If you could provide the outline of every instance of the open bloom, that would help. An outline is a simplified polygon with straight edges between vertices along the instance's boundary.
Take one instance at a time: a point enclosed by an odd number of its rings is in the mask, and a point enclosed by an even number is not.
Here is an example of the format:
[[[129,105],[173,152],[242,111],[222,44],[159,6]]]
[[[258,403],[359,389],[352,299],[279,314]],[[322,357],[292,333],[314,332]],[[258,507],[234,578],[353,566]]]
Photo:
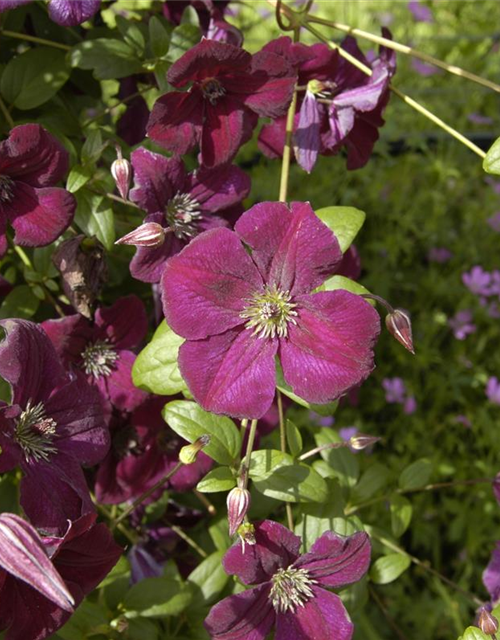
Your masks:
[[[362,531],[345,538],[328,531],[315,542],[308,553],[299,556],[300,539],[281,524],[270,521],[264,521],[255,526],[255,545],[246,545],[243,551],[241,540],[231,547],[223,558],[223,565],[227,573],[237,576],[244,584],[257,586],[238,594],[227,597],[212,608],[205,622],[205,627],[213,640],[263,640],[275,625],[275,640],[308,640],[312,638],[334,638],[338,640],[350,640],[353,632],[353,625],[346,610],[339,597],[326,589],[338,588],[354,583],[361,579],[369,567],[371,547],[368,535]]]
[[[125,410],[131,410],[143,401],[147,394],[133,386],[131,371],[136,356],[131,350],[140,344],[147,332],[147,317],[143,303],[135,296],[127,296],[116,301],[111,307],[98,309],[92,322],[78,314],[55,320],[43,321],[42,326],[66,367],[71,370],[78,370],[86,374],[88,382],[99,389],[107,410],[111,411],[110,404]]]
[[[208,167],[214,167],[231,161],[242,144],[249,140],[260,116],[273,118],[284,114],[292,98],[296,75],[285,59],[270,52],[262,51],[253,56],[241,48],[213,40],[204,39],[193,47],[171,66],[167,75],[168,82],[178,89],[192,83],[190,89],[185,92],[176,91],[167,93],[156,101],[147,128],[148,137],[175,154],[182,155],[199,145],[202,164]]]
[[[228,222],[219,216],[226,210],[240,203],[250,192],[250,178],[237,166],[229,165],[215,169],[201,169],[187,174],[182,160],[168,157],[140,148],[132,153],[131,158],[134,174],[134,186],[129,197],[149,214],[144,221],[158,223],[165,231],[165,240],[160,246],[139,248],[130,265],[131,274],[137,279],[147,282],[159,282],[166,260],[179,251],[194,237],[203,231],[220,226],[227,226]]]
[[[19,466],[24,474],[21,484],[21,505],[33,524],[48,531],[56,532],[66,528],[68,519],[73,520],[93,510],[86,481],[81,467],[94,465],[103,459],[109,447],[109,435],[102,416],[102,405],[98,392],[86,383],[84,376],[71,376],[66,373],[51,343],[41,328],[32,322],[21,320],[3,320],[0,325],[8,335],[0,345],[0,376],[10,383],[12,391],[12,406],[0,403],[0,474]]]
[[[56,139],[38,124],[27,124],[15,127],[10,132],[8,139],[0,143],[0,257],[4,254],[7,248],[6,228],[9,222],[15,230],[14,241],[20,245],[37,247],[47,245],[57,239],[68,227],[72,222],[76,204],[75,197],[64,189],[53,186],[67,174],[68,164],[68,153]]]
[[[285,380],[299,396],[310,402],[326,403],[339,397],[368,376],[373,368],[373,346],[380,329],[379,317],[371,305],[361,297],[344,290],[310,293],[334,272],[342,257],[337,239],[327,226],[321,222],[307,203],[292,203],[291,208],[283,203],[266,202],[256,205],[244,214],[235,225],[235,232],[225,229],[207,231],[194,240],[179,254],[167,262],[161,283],[165,316],[170,327],[186,339],[178,352],[181,372],[197,402],[207,410],[239,417],[260,418],[270,408],[275,392],[275,356],[279,354]],[[252,249],[250,256],[242,242]]]

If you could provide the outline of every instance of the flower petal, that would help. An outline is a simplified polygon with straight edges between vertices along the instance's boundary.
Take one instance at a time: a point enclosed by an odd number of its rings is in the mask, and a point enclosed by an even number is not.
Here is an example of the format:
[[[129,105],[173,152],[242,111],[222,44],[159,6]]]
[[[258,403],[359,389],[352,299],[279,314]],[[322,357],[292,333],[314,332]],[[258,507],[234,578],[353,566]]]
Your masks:
[[[284,291],[288,291],[293,295],[309,292],[321,284],[327,277],[333,273],[342,256],[337,239],[324,223],[319,220],[308,203],[292,203],[290,210],[285,203],[264,202],[254,206],[241,216],[235,226],[235,231],[253,250],[252,257],[268,284],[274,284]]]
[[[228,229],[215,229],[206,232],[197,237],[179,254],[171,258],[166,264],[161,283],[164,313],[168,324],[177,334],[188,339],[198,339],[223,332],[244,322],[240,315],[248,301],[254,294],[262,289],[263,283],[255,266],[236,234]]]
[[[186,176],[184,164],[180,158],[168,158],[160,154],[152,152],[144,148],[139,148],[131,153],[131,162],[134,172],[134,187],[130,192],[130,199],[149,213],[162,212],[163,214],[168,201],[178,192],[183,192]]]
[[[59,25],[69,27],[79,25],[93,17],[100,7],[101,0],[50,0],[48,5],[50,18]]]
[[[482,578],[484,584],[490,595],[492,602],[495,603],[500,599],[500,541],[497,542],[492,554],[490,561],[483,573]]]
[[[203,98],[199,90],[194,89],[186,93],[170,92],[160,97],[155,103],[147,124],[147,135],[161,146],[179,155],[184,155],[194,148],[199,141],[201,136],[203,112]]]
[[[343,290],[330,292],[322,292],[309,296],[301,296],[295,299],[298,315],[296,325],[289,323],[288,340],[280,340],[280,354],[284,377],[287,383],[291,385],[295,393],[309,402],[324,403],[335,400],[366,378],[374,368],[373,359],[373,348],[380,331],[380,323],[378,314],[369,303],[359,296]]]
[[[368,569],[370,562],[371,548],[369,536],[364,532],[359,532],[347,537],[337,535],[331,531],[327,531],[314,543],[309,552],[299,558],[294,567],[306,569],[312,579],[316,580],[320,586],[339,588],[358,581],[364,576]]]
[[[294,134],[294,145],[296,158],[298,163],[306,172],[310,173],[314,167],[321,146],[320,131],[320,119],[318,107],[314,93],[307,91],[300,110],[299,122]]]
[[[139,247],[136,252],[130,263],[130,273],[134,278],[143,282],[154,283],[158,283],[161,279],[167,259],[181,251],[186,243],[179,239],[172,233],[165,234],[165,240],[162,245],[152,248]],[[148,222],[151,216],[147,217]]]
[[[242,328],[230,329],[222,334],[195,341],[186,341],[179,349],[179,364],[181,373],[195,399],[205,410],[241,418],[261,418],[271,406],[275,391],[275,357],[278,345],[277,340],[266,340],[253,335],[251,331]]]
[[[121,410],[131,411],[141,404],[147,396],[147,393],[134,386],[132,379],[132,368],[136,358],[135,354],[127,350],[120,350],[118,359],[114,365],[112,372],[109,376],[101,376],[97,379],[97,383],[102,395],[105,400],[109,399],[115,407]]]
[[[288,567],[296,561],[299,555],[301,540],[287,528],[275,521],[265,520],[255,525],[255,545],[245,544],[244,549],[240,539],[227,551],[223,559],[223,565],[226,572],[231,575],[236,575],[244,584],[259,584],[271,579],[278,569]]]
[[[271,585],[267,583],[251,589],[225,598],[214,606],[205,620],[204,625],[212,640],[264,640],[272,628],[275,620],[275,612],[269,600]]]
[[[95,323],[103,337],[116,349],[131,349],[140,346],[146,335],[148,328],[148,321],[146,311],[143,303],[135,294],[118,299],[110,308],[102,307],[97,310],[95,316]]]
[[[261,152],[267,157],[273,159],[282,157],[286,134],[286,116],[284,116],[274,120],[269,124],[264,125],[259,133],[258,142],[258,146]],[[295,116],[294,129],[298,121],[298,115]]]
[[[337,595],[317,587],[312,587],[314,596],[301,607],[297,607],[295,612],[289,611],[285,613],[279,613],[277,616],[275,640],[310,640],[314,638],[322,639],[331,638],[337,640],[351,640],[354,627],[342,602]]]
[[[214,213],[240,202],[249,195],[251,183],[249,176],[241,169],[234,165],[229,165],[214,169],[209,169],[202,167],[195,172],[189,175],[189,189],[190,195],[200,203],[205,211]]]
[[[8,242],[6,234],[6,218],[5,218],[2,206],[0,204],[0,259],[4,256],[7,251],[8,247]]]
[[[95,331],[90,322],[85,318],[77,313],[63,318],[46,320],[40,325],[51,341],[59,357],[66,368],[71,368],[72,365],[77,366],[81,366],[83,353],[88,344],[92,342],[95,335]]]

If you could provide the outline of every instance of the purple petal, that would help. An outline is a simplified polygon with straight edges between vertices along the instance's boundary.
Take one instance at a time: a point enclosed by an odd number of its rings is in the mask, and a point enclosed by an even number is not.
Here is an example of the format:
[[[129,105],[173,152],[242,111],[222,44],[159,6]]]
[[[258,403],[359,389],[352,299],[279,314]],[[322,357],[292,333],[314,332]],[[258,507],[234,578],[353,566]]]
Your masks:
[[[147,134],[150,138],[161,146],[179,155],[184,155],[194,148],[200,139],[201,135],[203,116],[203,98],[200,91],[192,90],[186,93],[171,92],[164,95],[155,102],[147,126]]]
[[[368,83],[343,92],[336,96],[333,103],[336,108],[342,109],[348,107],[352,107],[357,111],[372,111],[377,107],[385,91],[387,90],[390,79],[390,72],[388,66],[380,62],[373,65],[373,70]]]
[[[278,340],[265,340],[253,335],[251,331],[237,327],[222,334],[195,341],[186,341],[179,349],[179,364],[181,373],[195,399],[205,410],[242,418],[261,418],[271,406],[275,392],[275,357],[278,345]]]
[[[348,135],[345,142],[348,150],[347,169],[352,170],[359,169],[366,165],[371,155],[375,143],[378,139],[379,135],[378,130],[378,125],[374,124],[369,120],[368,115],[373,116],[374,112],[370,114],[365,114],[361,117],[356,118],[354,126]]]
[[[320,586],[339,588],[358,581],[362,578],[369,568],[371,551],[369,536],[363,532],[358,532],[346,538],[337,535],[331,531],[327,531],[314,543],[309,552],[299,558],[294,567],[306,569],[312,579],[316,580]]]
[[[0,13],[1,13],[10,9],[13,9],[33,1],[34,0],[3,0],[0,4]]]
[[[214,169],[201,168],[189,176],[189,194],[202,205],[204,211],[208,211],[214,213],[232,206],[247,197],[250,191],[251,182],[249,177],[245,172],[235,165],[229,165]]]
[[[330,131],[327,140],[327,145],[329,150],[334,150],[337,146],[341,144],[353,128],[355,121],[355,111],[353,107],[339,108],[337,109],[335,105],[330,105],[328,118]]]
[[[500,599],[500,541],[497,542],[492,554],[490,561],[483,573],[482,579],[484,584],[490,595],[492,602],[495,603]]]
[[[266,157],[273,159],[282,157],[286,134],[286,116],[276,119],[272,122],[263,126],[258,137],[258,147]],[[295,129],[298,123],[298,115],[296,114],[294,129]]]
[[[44,321],[41,326],[51,341],[59,357],[67,369],[73,365],[80,367],[82,363],[82,354],[89,343],[96,341],[96,334],[95,329],[87,319],[77,313],[63,318]]]
[[[309,402],[324,403],[335,400],[366,378],[374,368],[373,359],[373,348],[380,331],[379,316],[372,306],[359,296],[343,290],[329,292],[322,292],[309,296],[301,296],[295,299],[298,313],[297,325],[290,323],[288,339],[280,341],[280,354],[284,377],[295,393]]]
[[[244,323],[240,315],[250,298],[264,286],[255,266],[235,233],[226,229],[215,229],[206,232],[196,238],[179,254],[171,258],[166,265],[161,282],[164,312],[167,322],[174,332],[188,339],[199,339],[215,334],[219,334]]]
[[[108,340],[110,344],[117,349],[131,349],[140,346],[146,335],[148,328],[148,321],[145,308],[143,303],[136,295],[131,295],[119,299],[109,308],[102,307],[97,310],[95,316],[95,325],[100,328],[103,338]]]
[[[302,606],[297,607],[295,612],[289,611],[285,613],[279,613],[277,616],[275,640],[309,640],[313,638],[331,638],[337,640],[351,640],[354,627],[344,606],[338,596],[318,587],[312,586],[313,597]]]
[[[428,6],[422,4],[419,0],[411,0],[408,4],[408,8],[411,12],[416,21],[433,23],[434,21],[432,12]]]
[[[338,242],[333,233],[316,216],[308,203],[292,203],[290,210],[285,203],[264,202],[254,206],[241,216],[235,226],[235,232],[253,249],[252,257],[268,284],[276,284],[282,291],[288,291],[293,295],[309,292],[320,284],[333,273],[342,256]]]
[[[296,158],[298,163],[306,172],[310,173],[314,167],[316,162],[321,143],[319,134],[320,130],[320,120],[318,106],[313,92],[307,91],[300,110],[299,122],[294,135],[294,145]]]
[[[127,558],[131,567],[131,582],[134,584],[146,578],[161,577],[163,572],[163,565],[158,562],[151,553],[150,553],[142,546],[138,544],[132,546],[128,553]]]
[[[183,192],[186,179],[186,172],[181,158],[167,158],[161,154],[155,153],[143,148],[139,148],[131,153],[131,161],[134,172],[134,187],[130,193],[130,199],[149,213],[164,212],[168,201],[178,192]]]
[[[79,25],[93,17],[100,7],[100,0],[49,0],[49,16],[53,21],[62,26],[70,27]]]
[[[136,358],[135,354],[126,350],[121,350],[110,376],[100,376],[97,380],[97,385],[103,397],[110,400],[115,407],[121,410],[131,411],[137,407],[144,401],[147,396],[146,392],[139,389],[133,384],[131,372]]]
[[[204,625],[212,640],[264,640],[272,628],[276,617],[269,596],[271,585],[267,583],[251,589],[225,598],[214,606],[205,620]]]
[[[223,565],[226,572],[231,575],[236,575],[244,584],[259,584],[271,579],[278,569],[287,568],[297,560],[301,542],[300,538],[294,534],[286,527],[274,521],[265,520],[255,525],[255,535],[256,545],[245,544],[244,549],[241,540],[237,541],[226,553],[223,559]]]

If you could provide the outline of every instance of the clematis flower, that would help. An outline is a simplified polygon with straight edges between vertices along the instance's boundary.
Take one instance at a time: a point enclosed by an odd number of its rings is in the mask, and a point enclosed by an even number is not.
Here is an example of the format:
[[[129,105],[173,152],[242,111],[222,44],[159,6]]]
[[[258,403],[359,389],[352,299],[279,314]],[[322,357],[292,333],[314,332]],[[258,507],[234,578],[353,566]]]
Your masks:
[[[63,26],[75,26],[79,25],[93,17],[100,7],[101,0],[49,0],[48,5],[49,17],[57,24]],[[14,8],[18,6],[30,3],[33,0],[3,0],[0,4],[0,13],[8,9]]]
[[[283,37],[265,46],[264,50],[276,53],[288,61],[290,65],[298,70],[298,86],[306,87],[306,91],[299,94],[294,127],[294,146],[296,159],[300,166],[308,172],[312,170],[319,154],[330,155],[338,153],[343,146],[348,152],[347,169],[356,169],[366,165],[378,136],[378,128],[384,124],[382,114],[389,99],[389,83],[396,70],[395,54],[382,46],[378,57],[370,63],[365,57],[352,37],[347,38],[340,44],[344,49],[372,70],[372,76],[366,75],[324,44],[319,43],[309,47],[291,42],[291,38]],[[266,156],[273,158],[282,157],[285,138],[286,117],[281,117],[262,128],[258,141],[259,147]],[[390,37],[389,31],[383,28],[383,36]]]
[[[159,98],[154,105],[147,128],[148,137],[175,154],[182,155],[199,145],[202,165],[213,167],[230,162],[235,156],[240,146],[249,140],[260,116],[275,118],[285,113],[293,95],[296,75],[285,59],[270,52],[262,51],[253,56],[239,47],[207,39],[203,39],[172,65],[167,74],[168,82],[178,89],[192,83],[190,90],[183,92],[170,92]]]
[[[76,607],[82,602],[83,598],[97,586],[117,562],[123,549],[115,543],[105,524],[95,524],[95,513],[84,516],[66,527],[65,535],[60,538],[40,538],[35,530],[20,518],[9,514],[1,514],[0,519],[9,521],[11,531],[23,545],[27,553],[22,559],[25,576],[19,573],[22,550],[18,548],[17,571],[7,567],[7,572],[0,570],[0,630],[7,630],[6,640],[43,640],[62,626],[71,615],[72,608],[68,601]],[[61,594],[59,601],[54,597],[53,590]],[[31,565],[36,556],[38,571]],[[2,552],[2,565],[5,569],[5,557]],[[43,566],[44,579],[42,583],[40,572]],[[66,607],[62,599],[62,595],[67,598]],[[47,585],[50,579],[52,589]]]
[[[339,397],[368,376],[373,368],[373,346],[380,330],[379,317],[370,304],[361,297],[344,290],[310,293],[334,272],[343,257],[336,237],[316,216],[308,203],[292,203],[290,208],[283,203],[268,202],[255,205],[237,221],[234,232],[227,229],[210,230],[196,238],[179,254],[167,262],[161,283],[165,316],[170,327],[186,340],[178,351],[181,372],[197,402],[206,410],[238,417],[261,418],[270,407],[275,393],[275,356],[279,354],[285,380],[299,396],[310,402],[326,403]],[[250,256],[242,242],[252,250]]]
[[[0,324],[7,336],[0,345],[0,376],[10,384],[12,393],[12,406],[0,405],[0,474],[20,466],[24,475],[20,487],[22,507],[35,526],[54,533],[66,528],[68,519],[74,520],[93,510],[86,481],[81,467],[95,465],[103,459],[109,447],[109,434],[102,417],[102,407],[99,394],[87,384],[83,376],[71,376],[66,373],[52,345],[42,329],[34,323],[23,320],[2,320]]]
[[[226,572],[237,576],[245,585],[258,585],[238,594],[227,597],[212,608],[204,624],[212,640],[234,640],[245,638],[252,640],[263,640],[275,626],[275,640],[307,640],[311,638],[334,638],[338,640],[351,640],[354,627],[340,598],[327,589],[342,587],[359,581],[368,570],[371,550],[369,538],[365,532],[359,532],[345,538],[328,531],[315,542],[308,553],[299,556],[300,539],[281,524],[267,520],[255,525],[255,545],[246,545],[243,552],[241,540],[232,546],[224,556],[223,565]]]
[[[132,153],[131,158],[134,174],[134,187],[130,193],[130,199],[147,212],[146,222],[153,222],[161,225],[166,231],[165,239],[161,246],[139,248],[130,265],[131,274],[141,281],[154,283],[159,281],[167,259],[178,252],[194,237],[203,231],[220,226],[227,226],[228,222],[218,215],[239,204],[248,196],[250,189],[250,179],[242,170],[235,166],[230,165],[214,169],[201,169],[187,174],[182,160],[175,158],[168,158],[141,148]]]
[[[53,136],[37,124],[28,124],[15,127],[11,130],[8,139],[0,143],[0,258],[7,249],[6,229],[9,222],[15,230],[14,241],[20,245],[34,247],[45,246],[57,239],[69,226],[72,222],[76,206],[75,197],[64,189],[53,186],[67,174],[68,164],[68,153]]]
[[[496,232],[500,232],[500,212],[497,212],[492,216],[487,219],[487,223],[490,227],[492,229]]]
[[[42,323],[42,327],[50,339],[65,366],[69,369],[83,372],[87,377],[87,381],[98,388],[107,411],[111,411],[111,405],[124,410],[132,410],[145,399],[146,394],[133,385],[131,372],[136,356],[131,350],[139,345],[145,337],[148,325],[146,313],[143,303],[135,296],[127,296],[116,301],[111,307],[97,309],[93,323],[77,314],[54,320],[48,320]]]

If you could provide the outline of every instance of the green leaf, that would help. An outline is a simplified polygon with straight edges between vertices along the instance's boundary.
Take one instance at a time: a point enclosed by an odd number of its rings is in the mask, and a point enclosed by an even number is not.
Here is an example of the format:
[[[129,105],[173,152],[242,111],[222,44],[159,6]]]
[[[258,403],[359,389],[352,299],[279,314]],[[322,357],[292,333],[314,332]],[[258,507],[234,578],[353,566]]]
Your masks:
[[[35,108],[50,100],[68,80],[71,71],[67,68],[65,53],[54,48],[36,47],[10,60],[2,74],[0,84],[0,92],[9,103],[22,110],[27,110]]]
[[[204,434],[210,435],[210,443],[202,450],[218,463],[224,465],[230,465],[239,457],[241,446],[241,436],[231,419],[206,412],[194,402],[183,400],[177,400],[168,403],[163,410],[163,416],[165,420],[174,431],[191,443]]]
[[[296,395],[285,381],[282,372],[281,366],[278,363],[276,372],[277,374],[277,388],[285,395],[301,406],[305,407],[317,413],[322,416],[330,416],[334,414],[338,405],[338,401],[325,404],[314,404],[310,403]]]
[[[216,551],[201,562],[192,572],[187,579],[188,584],[191,586],[193,594],[193,608],[199,608],[211,604],[216,597],[222,590],[225,586],[230,576],[224,570],[222,563],[222,559],[224,555],[224,551]]]
[[[357,282],[341,275],[336,275],[326,280],[318,289],[325,291],[332,291],[342,289],[358,295],[369,294],[369,290]],[[366,300],[375,307],[376,304],[374,300]]]
[[[335,235],[339,243],[341,251],[344,253],[349,247],[364,223],[366,216],[364,212],[353,207],[332,207],[324,207],[315,212],[318,217],[326,224]]]
[[[121,40],[105,38],[99,38],[99,39],[87,40],[75,46],[70,53],[71,66],[86,69],[93,69],[95,78],[99,80],[116,79],[128,76],[135,73],[139,73],[142,69],[142,62],[137,58],[135,49],[125,42]]]
[[[182,56],[187,51],[199,43],[201,36],[199,27],[191,24],[181,24],[173,29],[171,36],[167,59],[171,62],[174,62]]]
[[[346,447],[335,449],[328,449],[321,451],[321,457],[327,462],[342,486],[352,487],[356,484],[359,474],[359,465],[357,457]],[[332,443],[342,442],[342,440],[335,430],[329,429],[323,429],[315,435],[315,439],[317,446],[321,446]]]
[[[482,632],[479,628],[471,626],[466,629],[464,635],[458,640],[491,640],[491,636],[488,636]]]
[[[405,532],[411,522],[412,514],[412,506],[408,499],[398,494],[394,494],[390,500],[391,524],[391,528],[394,536],[399,537]]]
[[[76,193],[77,207],[75,215],[75,221],[85,234],[90,237],[95,235],[98,239],[108,250],[112,249],[115,240],[114,217],[112,208],[107,203],[102,195],[95,194],[84,188],[82,188]]]
[[[11,389],[9,384],[7,381],[0,377],[0,400],[2,400],[7,403],[10,403],[11,397]]]
[[[370,572],[370,579],[376,584],[387,584],[395,580],[410,566],[411,562],[409,555],[394,553],[378,558],[377,560],[372,566]]]
[[[376,463],[369,467],[361,477],[358,483],[353,489],[351,495],[351,501],[355,504],[366,501],[374,495],[386,484],[390,474],[386,466]]]
[[[483,161],[483,168],[485,172],[492,174],[500,175],[500,138],[498,138],[493,144],[488,151]]]
[[[161,58],[167,54],[170,44],[170,33],[162,23],[158,17],[152,16],[149,21],[148,25],[149,29],[149,39],[152,53],[157,58]]]
[[[149,344],[139,353],[132,370],[132,377],[135,386],[150,392],[161,395],[174,395],[186,389],[186,385],[180,373],[177,360],[179,348],[184,340],[172,331],[164,320],[159,326]]]
[[[71,170],[68,176],[66,185],[66,189],[71,193],[75,193],[89,181],[92,176],[93,169],[87,165],[86,167],[79,165],[75,165]]]
[[[120,15],[116,15],[116,24],[126,43],[133,48],[138,56],[143,56],[145,48],[145,39],[138,22],[133,20],[128,19]]]
[[[399,478],[399,485],[402,490],[410,490],[422,487],[427,484],[430,478],[432,470],[431,462],[427,459],[423,458],[416,461],[403,470]]]
[[[89,601],[85,599],[75,612],[62,628],[57,631],[57,636],[65,640],[86,640],[89,636],[99,632],[109,633],[108,618],[105,609],[100,605]]]
[[[37,273],[50,278],[59,275],[52,261],[52,257],[55,248],[54,243],[45,247],[35,248],[33,251],[33,264]],[[58,290],[57,284],[55,291]]]
[[[251,455],[249,469],[249,474],[251,478],[257,478],[262,479],[268,476],[278,467],[288,465],[293,465],[293,458],[288,454],[275,449],[265,449],[261,450],[253,451]]]
[[[40,301],[34,294],[30,286],[22,285],[13,289],[4,299],[0,307],[0,319],[11,318],[19,318],[28,319],[33,317],[38,309]]]
[[[302,437],[300,431],[296,425],[292,421],[287,419],[286,422],[286,437],[287,441],[291,454],[295,457],[299,455],[302,450],[303,444]]]
[[[206,493],[211,493],[231,490],[236,484],[236,480],[228,467],[218,467],[213,469],[201,480],[199,482],[196,488],[199,492]]]
[[[89,133],[82,147],[81,156],[82,163],[86,165],[95,163],[100,157],[106,145],[105,141],[103,144],[101,129],[92,129]]]
[[[166,564],[163,577],[155,578],[147,578],[132,586],[125,595],[123,602],[125,618],[146,617],[157,617],[179,615],[189,604],[192,597],[191,590],[187,584],[182,581],[172,561]]]

